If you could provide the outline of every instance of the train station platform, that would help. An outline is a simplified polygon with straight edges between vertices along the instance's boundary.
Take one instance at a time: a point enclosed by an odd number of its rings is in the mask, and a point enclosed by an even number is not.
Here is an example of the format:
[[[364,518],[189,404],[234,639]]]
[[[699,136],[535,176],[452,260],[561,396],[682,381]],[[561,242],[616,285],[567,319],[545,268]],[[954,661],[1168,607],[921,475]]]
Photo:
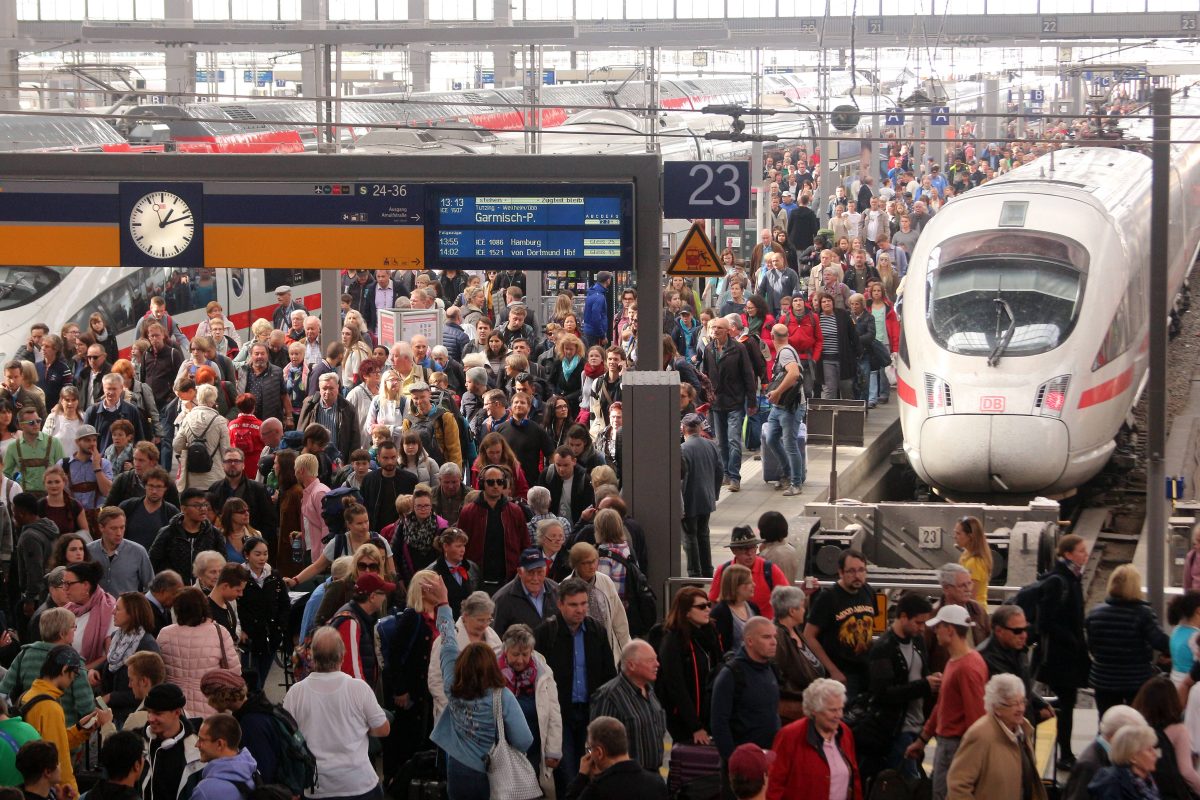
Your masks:
[[[805,504],[826,498],[828,494],[833,451],[832,446],[808,444],[807,449],[807,480],[800,495],[787,497],[763,480],[761,453],[750,454],[743,451],[741,490],[735,494],[723,488],[716,509],[710,520],[711,542],[714,565],[729,560],[730,553],[727,548],[733,527],[742,524],[754,526],[762,512],[777,510],[790,519],[802,513]],[[838,445],[837,456],[839,476],[850,474],[852,462],[868,451],[873,461],[879,454],[872,444],[898,422],[898,399],[893,391],[890,402],[869,410],[865,420],[863,446]],[[855,497],[842,490],[841,497]],[[845,482],[840,479],[839,486],[846,487]]]

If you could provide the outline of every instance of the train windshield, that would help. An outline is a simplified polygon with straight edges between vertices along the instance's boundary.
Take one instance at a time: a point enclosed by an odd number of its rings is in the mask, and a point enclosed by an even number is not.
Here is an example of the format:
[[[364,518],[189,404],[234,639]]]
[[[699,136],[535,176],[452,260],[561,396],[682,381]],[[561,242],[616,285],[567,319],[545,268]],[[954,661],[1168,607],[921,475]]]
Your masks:
[[[1088,264],[1087,253],[1081,245],[1058,236],[1041,232],[1004,230],[970,234],[949,240],[933,251],[928,276],[928,327],[937,344],[952,353],[988,357],[992,366],[1003,357],[1035,355],[1053,350],[1066,340],[1078,317]]]
[[[9,266],[0,268],[0,312],[24,306],[42,297],[61,282],[64,276],[71,270],[67,267]]]

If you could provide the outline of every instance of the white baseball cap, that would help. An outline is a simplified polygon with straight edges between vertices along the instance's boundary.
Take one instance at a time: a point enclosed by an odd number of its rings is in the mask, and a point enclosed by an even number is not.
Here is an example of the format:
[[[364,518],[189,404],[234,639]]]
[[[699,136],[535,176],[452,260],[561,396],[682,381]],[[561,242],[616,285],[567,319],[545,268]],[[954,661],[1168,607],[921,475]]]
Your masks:
[[[941,623],[951,624],[960,627],[974,627],[975,623],[971,620],[966,608],[960,605],[948,604],[941,607],[933,618],[927,621],[926,626],[931,627]]]

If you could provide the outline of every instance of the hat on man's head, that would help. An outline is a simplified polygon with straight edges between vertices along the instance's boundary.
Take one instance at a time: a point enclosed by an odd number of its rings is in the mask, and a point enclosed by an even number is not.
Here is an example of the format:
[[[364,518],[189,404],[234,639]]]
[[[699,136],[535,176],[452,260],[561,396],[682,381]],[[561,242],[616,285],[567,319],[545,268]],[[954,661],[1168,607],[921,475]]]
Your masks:
[[[520,557],[519,566],[526,570],[546,567],[546,559],[540,548],[535,547],[531,547],[523,550]]]
[[[98,437],[98,431],[92,425],[84,424],[77,429],[74,438],[77,440],[89,437]]]
[[[202,693],[207,695],[222,689],[230,689],[235,690],[248,688],[245,679],[240,675],[228,669],[213,669],[205,673],[201,679],[200,686]]]
[[[396,584],[385,581],[378,573],[374,572],[364,571],[358,577],[355,583],[355,594],[370,594],[378,591],[382,591],[390,594],[396,590]]]
[[[727,764],[727,769],[730,776],[750,781],[761,779],[767,774],[775,756],[774,751],[765,751],[757,745],[752,743],[747,743],[738,746],[729,757]]]
[[[731,549],[745,547],[757,546],[763,544],[763,540],[756,534],[750,526],[746,525],[740,525],[733,528],[730,544],[728,545]]]
[[[408,386],[408,388],[410,393],[422,391],[430,391],[430,385],[422,380],[418,380]]]
[[[975,623],[971,619],[967,610],[964,606],[952,604],[942,605],[936,615],[926,623],[927,627],[931,628],[941,623],[945,623],[961,627],[974,627]]]
[[[792,197],[793,193],[789,190],[785,190],[781,192],[781,197]]]
[[[50,663],[56,666],[68,669],[79,670],[84,666],[83,660],[79,653],[70,645],[58,645],[48,651],[45,661]]]
[[[280,295],[292,292],[292,287],[289,285],[281,285],[274,290],[275,295]]]
[[[186,705],[186,698],[182,690],[176,685],[169,683],[162,683],[151,688],[148,693],[143,703],[143,707],[148,711],[163,712],[183,709]]]

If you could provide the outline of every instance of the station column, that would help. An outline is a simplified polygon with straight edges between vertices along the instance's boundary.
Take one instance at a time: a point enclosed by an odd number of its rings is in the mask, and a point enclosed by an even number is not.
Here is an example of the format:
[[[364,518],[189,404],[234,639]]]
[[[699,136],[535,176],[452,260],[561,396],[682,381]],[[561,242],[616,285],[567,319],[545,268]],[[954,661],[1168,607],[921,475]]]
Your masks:
[[[179,96],[183,102],[192,102],[196,87],[196,53],[191,48],[177,47],[168,47],[165,51],[165,76],[166,94]],[[165,0],[165,18],[169,20],[183,20],[189,23],[193,20],[193,0]]]
[[[492,48],[494,84],[497,88],[517,85],[517,76],[512,48],[505,45],[500,45]],[[494,0],[494,23],[498,26],[512,26],[512,9],[511,0]]]
[[[16,48],[0,47],[0,111],[18,110],[19,106],[18,77],[19,68],[18,57],[19,52]],[[0,40],[15,40],[18,34],[16,3],[0,3]]]
[[[419,92],[430,91],[432,55],[430,51],[410,44],[408,50],[411,90]],[[408,0],[409,22],[426,24],[429,20],[429,0]]]
[[[998,142],[1000,138],[1000,110],[1001,106],[1000,99],[1000,82],[998,78],[985,78],[984,83],[984,90],[983,105],[984,117],[982,121],[982,139],[986,142]]]

